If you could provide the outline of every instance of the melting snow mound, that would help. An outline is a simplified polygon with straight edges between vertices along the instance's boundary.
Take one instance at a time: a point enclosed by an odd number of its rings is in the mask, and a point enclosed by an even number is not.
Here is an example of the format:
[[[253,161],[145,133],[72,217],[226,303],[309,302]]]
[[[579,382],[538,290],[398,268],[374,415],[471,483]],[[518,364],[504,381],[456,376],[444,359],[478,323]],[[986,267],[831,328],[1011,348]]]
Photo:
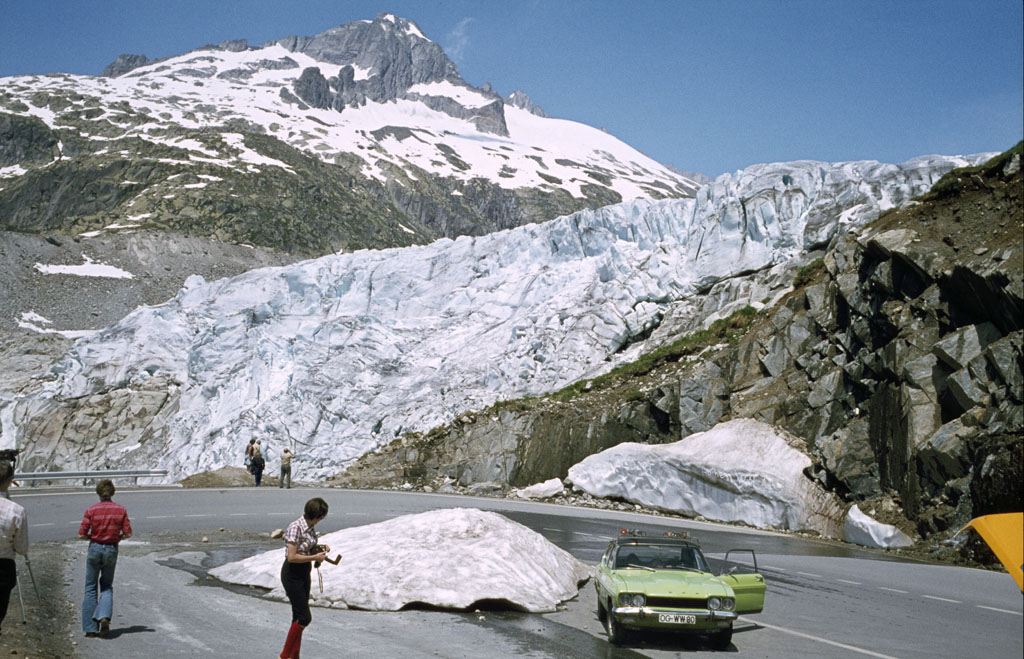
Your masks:
[[[693,434],[675,443],[658,445],[623,443],[587,458],[569,469],[568,480],[575,486],[596,497],[617,497],[649,507],[720,521],[740,522],[754,527],[815,531],[827,536],[841,536],[843,508],[837,498],[802,473],[812,462],[806,454],[794,447],[799,441],[782,430],[752,419],[737,419],[716,425],[708,431]]]
[[[480,601],[507,601],[511,608],[533,613],[554,612],[558,603],[577,596],[580,584],[591,578],[591,568],[528,528],[501,515],[474,509],[446,509],[408,515],[379,523],[345,529],[321,536],[320,542],[331,547],[331,556],[341,553],[343,557],[339,565],[322,565],[323,593],[319,592],[314,574],[311,596],[313,605],[395,612],[410,604],[420,603],[442,608],[465,609]],[[216,568],[209,573],[225,582],[272,589],[268,597],[286,600],[279,577],[284,555],[283,547]]]

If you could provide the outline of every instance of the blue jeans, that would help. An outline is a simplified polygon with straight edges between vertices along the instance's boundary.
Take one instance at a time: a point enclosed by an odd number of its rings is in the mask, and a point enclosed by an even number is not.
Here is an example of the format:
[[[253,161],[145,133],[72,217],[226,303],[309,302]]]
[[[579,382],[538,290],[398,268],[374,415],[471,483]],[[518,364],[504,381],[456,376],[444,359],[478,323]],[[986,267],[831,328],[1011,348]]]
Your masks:
[[[87,557],[85,589],[82,607],[82,624],[84,632],[98,632],[98,620],[112,618],[113,598],[113,580],[118,553],[118,546],[90,542]],[[97,585],[100,591],[97,596]]]

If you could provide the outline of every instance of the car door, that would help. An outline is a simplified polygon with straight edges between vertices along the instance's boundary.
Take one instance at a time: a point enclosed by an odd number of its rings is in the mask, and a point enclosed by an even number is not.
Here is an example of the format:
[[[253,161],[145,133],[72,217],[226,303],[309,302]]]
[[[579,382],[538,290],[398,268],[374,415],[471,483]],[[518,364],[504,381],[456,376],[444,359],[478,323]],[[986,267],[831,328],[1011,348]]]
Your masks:
[[[740,550],[728,550],[724,560],[725,571],[718,578],[731,587],[736,597],[736,604],[735,611],[739,614],[749,614],[758,613],[763,610],[766,591],[766,583],[764,577],[757,570],[756,556],[753,550],[747,549]],[[737,553],[745,554],[748,551],[752,557],[752,571],[750,564],[736,562],[730,565],[730,554]]]
[[[596,572],[595,587],[599,600],[603,595],[602,591],[607,594],[611,591],[611,587],[610,580],[611,580],[610,567],[614,553],[614,544],[610,544],[599,563]]]

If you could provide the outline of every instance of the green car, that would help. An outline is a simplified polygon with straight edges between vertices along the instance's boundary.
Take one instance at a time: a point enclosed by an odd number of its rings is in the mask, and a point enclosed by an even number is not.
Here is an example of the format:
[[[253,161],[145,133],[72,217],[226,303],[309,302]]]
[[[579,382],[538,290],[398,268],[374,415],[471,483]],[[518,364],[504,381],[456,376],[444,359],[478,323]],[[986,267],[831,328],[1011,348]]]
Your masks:
[[[758,573],[753,550],[730,550],[726,555],[726,565],[731,552],[750,552],[753,557],[753,572],[741,572],[738,565],[719,575],[713,573],[697,542],[686,538],[684,533],[661,536],[646,536],[639,532],[625,532],[610,542],[598,566],[594,583],[597,592],[598,614],[612,644],[621,644],[629,630],[656,630],[708,635],[715,649],[728,648],[731,642],[734,622],[739,614],[757,613],[763,610],[766,587],[764,577]]]

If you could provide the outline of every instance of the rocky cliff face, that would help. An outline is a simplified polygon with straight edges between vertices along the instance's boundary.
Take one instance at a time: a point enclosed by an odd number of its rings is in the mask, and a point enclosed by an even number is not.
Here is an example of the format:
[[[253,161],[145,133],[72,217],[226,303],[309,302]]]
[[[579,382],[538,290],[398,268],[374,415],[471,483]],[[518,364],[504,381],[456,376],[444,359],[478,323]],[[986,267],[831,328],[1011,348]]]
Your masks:
[[[455,480],[464,485],[486,481],[508,488],[565,476],[568,468],[588,455],[622,442],[668,443],[732,418],[754,418],[782,427],[804,439],[814,460],[811,473],[834,492],[925,537],[944,537],[973,516],[1020,509],[1024,455],[1024,269],[1021,146],[980,167],[956,170],[939,181],[930,193],[860,229],[836,236],[824,250],[745,278],[723,280],[710,289],[695,314],[692,305],[676,324],[668,317],[649,339],[663,348],[608,375],[541,398],[510,401],[423,434],[410,434],[363,458],[335,479],[352,486],[429,485]],[[736,308],[774,299],[777,304],[730,314]]]

